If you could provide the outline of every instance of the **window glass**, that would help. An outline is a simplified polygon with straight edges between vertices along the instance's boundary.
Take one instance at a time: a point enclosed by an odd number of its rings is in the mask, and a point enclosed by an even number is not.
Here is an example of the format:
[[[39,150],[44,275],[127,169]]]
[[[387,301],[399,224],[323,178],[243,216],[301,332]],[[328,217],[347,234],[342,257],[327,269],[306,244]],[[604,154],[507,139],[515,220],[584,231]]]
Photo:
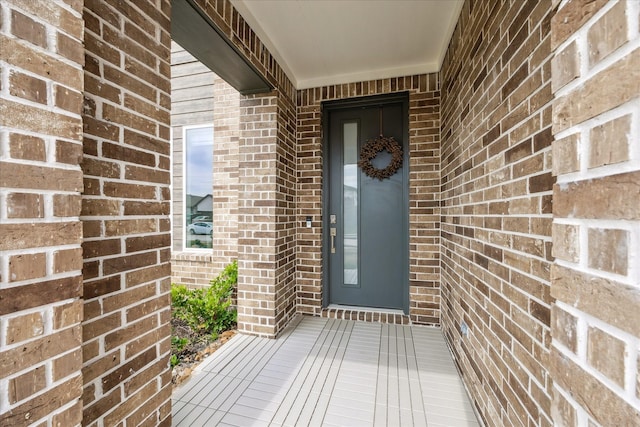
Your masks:
[[[358,285],[358,170],[357,166],[358,156],[358,122],[348,122],[343,124],[343,141],[344,151],[343,178],[344,186],[343,190],[344,222],[344,233],[343,237],[344,257],[344,285]]]
[[[184,155],[185,211],[184,215],[185,221],[185,249],[205,249],[212,248],[212,210],[213,202],[212,198],[213,186],[213,127],[185,128],[184,141]]]

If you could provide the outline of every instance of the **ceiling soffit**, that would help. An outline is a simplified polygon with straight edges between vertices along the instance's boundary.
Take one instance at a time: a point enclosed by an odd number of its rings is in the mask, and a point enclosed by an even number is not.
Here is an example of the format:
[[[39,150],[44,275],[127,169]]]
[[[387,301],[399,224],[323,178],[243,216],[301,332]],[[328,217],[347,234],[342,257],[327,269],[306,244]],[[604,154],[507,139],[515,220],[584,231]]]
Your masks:
[[[439,71],[464,0],[230,0],[260,38],[298,89],[434,72]]]

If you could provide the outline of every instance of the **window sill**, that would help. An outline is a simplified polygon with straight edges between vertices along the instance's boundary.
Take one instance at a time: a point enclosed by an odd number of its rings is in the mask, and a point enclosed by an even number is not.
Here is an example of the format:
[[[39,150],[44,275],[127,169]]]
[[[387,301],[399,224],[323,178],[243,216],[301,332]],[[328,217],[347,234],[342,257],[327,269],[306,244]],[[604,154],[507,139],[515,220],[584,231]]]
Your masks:
[[[211,253],[212,249],[203,249],[201,250],[187,251],[177,252],[173,252],[172,256],[172,260],[179,261],[213,262],[213,254]]]

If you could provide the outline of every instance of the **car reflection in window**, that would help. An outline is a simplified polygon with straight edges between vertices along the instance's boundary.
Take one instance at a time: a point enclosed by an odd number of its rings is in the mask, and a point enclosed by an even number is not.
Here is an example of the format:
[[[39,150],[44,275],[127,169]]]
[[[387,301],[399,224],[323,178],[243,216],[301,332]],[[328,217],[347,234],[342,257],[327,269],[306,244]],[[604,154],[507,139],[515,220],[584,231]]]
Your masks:
[[[195,222],[187,227],[187,230],[189,234],[200,234],[200,235],[204,234],[204,235],[213,233],[212,232],[212,223],[210,222]]]

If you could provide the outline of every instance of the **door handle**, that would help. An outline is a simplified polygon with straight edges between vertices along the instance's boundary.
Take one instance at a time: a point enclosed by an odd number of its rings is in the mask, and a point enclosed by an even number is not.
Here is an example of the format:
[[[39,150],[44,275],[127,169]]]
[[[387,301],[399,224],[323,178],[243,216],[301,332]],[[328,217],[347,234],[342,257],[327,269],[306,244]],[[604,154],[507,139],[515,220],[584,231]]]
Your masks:
[[[337,234],[337,230],[335,227],[331,227],[333,228],[330,228],[331,247],[331,253],[334,254],[336,253],[335,242],[335,238]]]

